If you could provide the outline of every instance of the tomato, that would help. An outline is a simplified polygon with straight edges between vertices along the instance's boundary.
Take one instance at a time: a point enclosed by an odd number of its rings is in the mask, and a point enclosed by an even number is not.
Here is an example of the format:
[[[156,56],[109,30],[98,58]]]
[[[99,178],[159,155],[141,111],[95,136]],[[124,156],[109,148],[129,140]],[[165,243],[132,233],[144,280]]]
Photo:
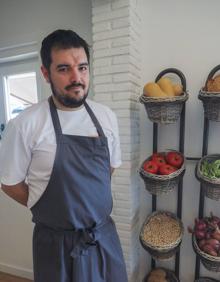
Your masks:
[[[150,160],[148,161],[146,161],[143,165],[143,169],[147,172],[154,174],[157,174],[159,166],[158,168],[158,166],[154,161]]]
[[[161,165],[166,163],[165,157],[161,154],[157,153],[155,153],[154,155],[153,153],[151,160],[154,161],[160,168]]]
[[[172,166],[177,167],[175,168],[180,168],[182,166],[183,162],[183,156],[178,152],[168,152],[166,155],[165,160],[166,158],[166,162]]]
[[[164,175],[168,175],[176,171],[178,169],[168,164],[162,164],[159,168],[159,174]]]

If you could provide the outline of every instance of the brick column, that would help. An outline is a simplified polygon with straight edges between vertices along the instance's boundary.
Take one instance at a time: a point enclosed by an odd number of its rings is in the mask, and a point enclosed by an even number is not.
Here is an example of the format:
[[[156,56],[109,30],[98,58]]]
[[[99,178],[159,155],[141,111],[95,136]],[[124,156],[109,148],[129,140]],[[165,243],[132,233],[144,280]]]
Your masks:
[[[115,171],[112,181],[112,186],[114,206],[112,215],[116,223],[126,261],[127,270],[129,275],[129,281],[134,282],[140,281],[139,274],[140,257],[139,254],[140,246],[138,237],[140,228],[139,216],[140,210],[140,198],[139,177],[137,173],[139,162],[140,134],[139,129],[139,103],[136,97],[140,95],[141,78],[140,73],[140,52],[138,48],[140,45],[140,18],[137,11],[136,0],[92,0],[93,48],[94,100],[107,105],[117,114],[121,141],[122,155],[123,165]]]

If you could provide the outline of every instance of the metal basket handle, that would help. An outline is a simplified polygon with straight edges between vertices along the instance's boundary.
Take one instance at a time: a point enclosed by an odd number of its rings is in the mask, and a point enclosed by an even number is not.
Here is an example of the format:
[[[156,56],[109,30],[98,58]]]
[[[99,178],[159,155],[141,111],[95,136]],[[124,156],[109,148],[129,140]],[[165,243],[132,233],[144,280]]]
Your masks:
[[[179,70],[175,68],[169,68],[167,69],[166,69],[160,72],[157,76],[155,80],[156,83],[162,76],[163,76],[168,73],[173,73],[175,74],[180,78],[184,93],[185,91],[186,93],[186,79],[183,73]]]
[[[214,77],[212,76],[214,76],[216,72],[220,70],[220,65],[218,65],[212,69],[209,74],[206,81],[205,86],[206,91],[207,89],[207,84],[210,79]]]

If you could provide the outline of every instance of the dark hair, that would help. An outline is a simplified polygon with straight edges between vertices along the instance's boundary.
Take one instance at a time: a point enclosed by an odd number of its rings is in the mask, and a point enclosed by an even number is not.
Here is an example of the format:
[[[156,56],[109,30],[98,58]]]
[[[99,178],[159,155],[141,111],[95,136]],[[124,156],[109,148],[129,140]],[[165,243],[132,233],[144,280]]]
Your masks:
[[[71,30],[61,30],[61,29],[53,32],[43,39],[41,48],[40,53],[43,66],[49,71],[50,66],[52,61],[51,57],[51,53],[52,49],[63,49],[76,48],[80,48],[80,47],[84,48],[87,58],[89,64],[90,57],[89,50],[89,46],[87,42],[78,35],[78,34]]]

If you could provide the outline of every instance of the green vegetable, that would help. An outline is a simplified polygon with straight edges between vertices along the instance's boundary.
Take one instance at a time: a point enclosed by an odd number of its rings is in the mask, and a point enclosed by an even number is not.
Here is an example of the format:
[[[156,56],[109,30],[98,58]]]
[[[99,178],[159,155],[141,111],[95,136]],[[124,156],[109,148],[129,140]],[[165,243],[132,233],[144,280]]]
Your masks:
[[[214,164],[215,175],[218,179],[220,176],[220,160],[216,160],[215,162],[214,160],[213,166]]]
[[[201,165],[201,171],[203,175],[211,179],[213,179],[220,178],[220,159],[216,160],[212,162],[209,162],[205,160],[203,162]]]

